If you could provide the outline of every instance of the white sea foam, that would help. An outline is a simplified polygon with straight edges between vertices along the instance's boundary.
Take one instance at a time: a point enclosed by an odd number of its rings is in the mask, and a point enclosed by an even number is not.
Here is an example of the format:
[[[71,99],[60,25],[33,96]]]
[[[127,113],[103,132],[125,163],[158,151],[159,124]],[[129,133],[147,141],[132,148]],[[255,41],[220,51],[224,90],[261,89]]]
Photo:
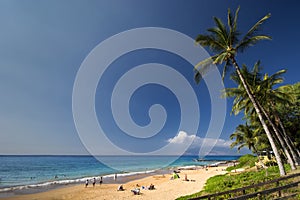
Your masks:
[[[193,170],[198,168],[198,166],[194,165],[189,165],[191,166],[186,166],[178,167],[178,169],[183,170]]]

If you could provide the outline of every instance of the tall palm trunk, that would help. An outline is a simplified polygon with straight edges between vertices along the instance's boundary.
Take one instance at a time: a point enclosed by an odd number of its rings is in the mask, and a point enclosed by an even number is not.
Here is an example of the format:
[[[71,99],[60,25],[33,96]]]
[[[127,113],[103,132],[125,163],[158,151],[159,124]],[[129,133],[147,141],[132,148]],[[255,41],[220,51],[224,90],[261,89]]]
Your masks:
[[[257,102],[256,101],[254,97],[250,91],[248,86],[245,81],[245,80],[242,75],[239,67],[234,57],[232,57],[230,58],[243,85],[252,103],[258,116],[261,123],[265,131],[275,156],[279,169],[280,175],[282,176],[286,175],[280,155],[273,139],[271,133],[268,128],[263,118],[263,116]]]
[[[297,149],[293,143],[290,138],[287,134],[283,124],[280,117],[279,118],[279,114],[276,109],[273,109],[272,108],[274,115],[275,119],[275,123],[276,122],[278,123],[280,128],[282,132],[281,132],[283,136],[284,140],[286,143],[292,155],[292,157],[294,161],[295,165],[299,165],[297,156],[295,151],[297,150]],[[271,101],[271,106],[274,108],[275,108],[275,103]],[[300,156],[299,154],[298,156]]]
[[[299,148],[298,150],[296,146],[295,149],[299,158],[298,159],[300,158],[300,153]],[[295,145],[291,138],[288,136],[288,139],[291,144],[293,144],[294,147]],[[299,162],[299,164],[300,164],[300,163]]]
[[[290,164],[292,170],[296,170],[296,167],[294,162],[288,150],[287,151],[287,147],[286,144],[281,135],[278,131],[275,125],[271,119],[270,118],[268,114],[263,107],[259,104],[258,105],[259,107],[264,114],[267,119],[269,122],[278,140],[280,144],[283,149],[285,155],[286,155],[288,163]]]
[[[296,150],[297,152],[300,159],[300,152],[297,148]]]
[[[275,116],[276,117],[278,122],[279,122],[279,125],[283,133],[284,137],[283,137],[286,143],[287,144],[290,151],[292,155],[293,159],[295,163],[295,165],[299,165],[297,158],[297,157],[296,153],[294,149],[296,149],[296,147],[292,144],[294,143],[291,143],[290,139],[286,132],[284,127],[280,118],[276,113]]]

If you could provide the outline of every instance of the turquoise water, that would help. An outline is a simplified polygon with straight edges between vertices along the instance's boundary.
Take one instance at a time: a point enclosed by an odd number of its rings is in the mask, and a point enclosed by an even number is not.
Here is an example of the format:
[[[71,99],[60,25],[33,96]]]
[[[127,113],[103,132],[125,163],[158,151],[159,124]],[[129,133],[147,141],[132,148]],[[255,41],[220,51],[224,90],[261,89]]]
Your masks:
[[[170,156],[139,156],[135,157],[127,156],[109,156],[101,157],[101,160],[107,161],[119,170],[118,171],[107,166],[98,161],[97,159],[91,156],[0,156],[0,192],[5,192],[28,189],[38,187],[46,187],[50,185],[62,185],[72,183],[79,183],[83,182],[88,178],[103,176],[104,180],[111,178],[117,173],[118,177],[127,176],[131,176],[142,173],[155,173],[154,170],[158,170],[162,168],[166,170],[174,167],[196,165],[206,165],[211,164],[217,161],[226,160],[236,160],[240,156],[206,156],[203,161],[196,162],[197,156],[181,156],[174,162],[165,167],[166,160],[174,160],[174,157]]]

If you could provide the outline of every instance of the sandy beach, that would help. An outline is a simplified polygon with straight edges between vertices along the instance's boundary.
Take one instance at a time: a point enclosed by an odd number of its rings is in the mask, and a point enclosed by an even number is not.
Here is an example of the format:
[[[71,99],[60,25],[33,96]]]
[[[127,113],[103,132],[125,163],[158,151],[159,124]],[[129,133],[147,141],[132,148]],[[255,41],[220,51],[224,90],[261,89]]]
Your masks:
[[[69,186],[40,193],[15,196],[2,199],[29,200],[56,200],[61,199],[68,200],[103,199],[137,199],[150,200],[157,199],[172,200],[181,196],[195,193],[201,190],[208,178],[217,175],[227,173],[223,170],[227,167],[212,167],[207,170],[203,169],[187,170],[181,170],[179,174],[180,178],[178,179],[171,180],[172,174],[158,175],[154,175],[144,178],[128,182],[123,184],[124,191],[117,191],[119,184],[104,184],[100,185],[99,182],[94,188],[91,183],[86,189],[84,185],[85,184]],[[135,195],[130,191],[138,186],[139,186],[141,194],[139,195]],[[151,184],[155,186],[155,190],[142,189],[142,186],[147,187]],[[189,181],[185,181],[185,174]]]

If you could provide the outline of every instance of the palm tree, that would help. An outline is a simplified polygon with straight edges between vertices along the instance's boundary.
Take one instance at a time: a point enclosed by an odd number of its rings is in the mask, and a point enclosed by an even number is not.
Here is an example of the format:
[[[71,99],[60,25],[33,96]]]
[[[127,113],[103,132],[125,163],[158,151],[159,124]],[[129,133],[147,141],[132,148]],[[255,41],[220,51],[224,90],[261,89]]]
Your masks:
[[[237,73],[232,73],[230,77],[237,85],[237,87],[235,88],[226,88],[223,92],[222,97],[234,98],[233,104],[231,112],[235,115],[239,114],[242,111],[244,111],[245,118],[251,121],[255,120],[256,116],[253,115],[257,113],[255,111],[252,103],[248,96],[248,95]],[[241,69],[240,68],[241,73],[248,84],[249,89],[250,89],[252,94],[255,95],[253,90],[257,85],[261,85],[258,82],[259,78],[258,73],[259,62],[258,62],[254,65],[252,73],[249,71],[246,65],[243,65]],[[253,72],[255,72],[255,76]]]
[[[258,136],[254,134],[254,132],[248,124],[246,122],[246,125],[239,125],[236,129],[234,133],[230,135],[230,139],[232,140],[235,139],[235,141],[229,146],[232,148],[236,146],[237,146],[239,152],[243,147],[248,147],[249,150],[256,154],[257,153],[257,149],[256,147],[258,139]]]
[[[259,149],[257,147],[261,146],[260,142],[264,139],[260,135],[257,131],[253,130],[256,128],[250,126],[246,123],[245,125],[239,125],[236,129],[234,133],[230,135],[230,139],[232,140],[236,139],[235,140],[230,146],[232,148],[236,146],[238,146],[237,149],[239,151],[244,147],[248,147],[248,149],[252,151],[254,154],[258,154]],[[264,164],[258,156],[258,160],[263,167],[265,168],[265,166]],[[263,149],[266,149],[266,147],[263,147]]]
[[[294,149],[296,152],[296,159],[300,164],[299,160],[300,156],[299,147],[299,143],[297,148],[297,145],[296,147],[297,140],[300,140],[299,128],[300,116],[300,82],[297,83],[293,85],[287,85],[277,88],[278,92],[284,93],[289,95],[289,99],[292,100],[291,104],[286,105],[282,104],[276,106],[277,110],[277,115],[282,117],[277,120],[283,132],[284,136],[284,137],[288,139],[289,143]],[[286,129],[290,129],[290,127],[293,127],[292,130],[287,131]],[[292,137],[287,133],[288,132],[292,133]],[[294,154],[293,157],[295,156]]]
[[[290,143],[284,127],[282,123],[281,119],[277,110],[277,105],[279,104],[286,105],[290,105],[291,103],[290,99],[292,99],[291,95],[287,93],[281,91],[280,87],[274,90],[273,87],[277,84],[283,82],[282,74],[286,72],[286,70],[281,70],[270,76],[266,74],[261,82],[261,86],[257,88],[259,88],[258,94],[263,94],[259,98],[264,102],[266,106],[261,108],[263,112],[264,112],[278,139],[286,155],[292,170],[295,170],[296,168],[295,164],[297,164],[297,157],[292,143]],[[273,113],[274,119],[272,120],[268,114],[269,113]],[[264,108],[268,108],[268,112]],[[282,86],[285,87],[287,86]]]
[[[253,70],[250,73],[245,65],[241,70],[241,73],[248,83],[253,95],[260,101],[262,106],[261,109],[266,117],[274,132],[287,158],[292,170],[296,169],[295,163],[297,159],[293,148],[288,139],[279,129],[275,124],[271,118],[270,113],[275,117],[275,120],[280,122],[280,118],[277,113],[275,104],[281,103],[285,105],[290,104],[289,95],[278,91],[278,89],[272,89],[277,84],[283,82],[282,74],[286,72],[286,70],[281,70],[270,76],[266,74],[262,77],[259,72],[261,68],[260,66],[260,62],[257,62],[254,66]],[[250,116],[254,114],[251,103],[244,88],[242,87],[237,75],[235,73],[230,77],[238,84],[238,88],[227,88],[224,93],[229,97],[235,96],[233,107],[233,113],[238,114],[241,110],[245,110],[245,114]],[[283,126],[281,128],[285,130]],[[267,110],[264,108],[268,108]],[[256,120],[256,118],[253,119]]]
[[[237,29],[237,20],[239,9],[239,7],[236,11],[234,17],[231,13],[230,9],[228,9],[227,22],[227,28],[224,24],[219,18],[214,17],[216,27],[210,28],[207,30],[210,34],[199,34],[196,39],[196,43],[206,47],[210,47],[212,51],[216,54],[198,63],[195,67],[195,80],[198,84],[203,76],[213,64],[221,64],[225,62],[225,65],[223,69],[223,78],[227,70],[230,66],[234,67],[254,107],[257,114],[271,145],[272,149],[274,153],[279,167],[280,175],[286,175],[278,150],[273,139],[270,131],[264,119],[259,103],[255,98],[251,92],[245,80],[240,71],[240,68],[236,60],[236,55],[238,52],[242,52],[247,48],[255,44],[261,40],[267,40],[272,39],[266,35],[261,35],[257,34],[259,27],[271,16],[268,14],[261,19],[255,24],[249,30],[241,40],[238,39],[239,33]]]

